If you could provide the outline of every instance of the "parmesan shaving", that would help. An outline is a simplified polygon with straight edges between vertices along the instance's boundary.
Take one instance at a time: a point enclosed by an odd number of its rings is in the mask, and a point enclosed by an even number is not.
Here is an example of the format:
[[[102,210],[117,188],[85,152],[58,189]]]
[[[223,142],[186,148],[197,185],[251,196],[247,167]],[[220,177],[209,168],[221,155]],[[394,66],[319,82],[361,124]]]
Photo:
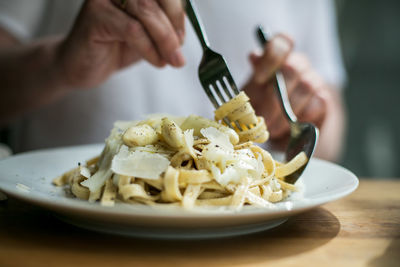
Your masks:
[[[122,146],[120,152],[113,158],[112,163],[111,170],[115,173],[120,175],[131,176],[140,178],[153,179],[158,179],[162,172],[166,170],[170,163],[170,161],[164,156],[159,154],[142,151],[138,151],[130,152],[126,146]]]

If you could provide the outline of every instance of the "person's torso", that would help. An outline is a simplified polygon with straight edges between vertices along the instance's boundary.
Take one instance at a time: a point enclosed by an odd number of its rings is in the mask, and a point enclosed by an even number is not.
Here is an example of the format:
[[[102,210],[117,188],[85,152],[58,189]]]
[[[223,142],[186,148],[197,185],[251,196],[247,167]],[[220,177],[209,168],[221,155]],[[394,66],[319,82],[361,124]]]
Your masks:
[[[31,113],[22,120],[15,137],[16,151],[21,151],[49,147],[98,142],[102,142],[116,120],[134,120],[139,119],[150,113],[167,113],[175,115],[183,115],[196,114],[212,118],[213,109],[200,84],[197,74],[197,69],[203,53],[190,24],[186,21],[186,37],[183,50],[187,63],[183,68],[177,69],[169,67],[160,70],[152,67],[147,62],[142,62],[117,73],[97,88],[87,91],[77,91],[54,103]],[[255,35],[256,24],[261,24],[272,32],[281,31],[294,35],[294,39],[301,40],[302,28],[295,20],[294,11],[302,7],[294,1],[254,0],[250,1],[232,0],[202,0],[196,2],[212,48],[225,56],[233,76],[239,85],[244,83],[251,72],[248,56],[249,52],[258,47]],[[46,0],[33,38],[65,33],[70,29],[83,1]]]

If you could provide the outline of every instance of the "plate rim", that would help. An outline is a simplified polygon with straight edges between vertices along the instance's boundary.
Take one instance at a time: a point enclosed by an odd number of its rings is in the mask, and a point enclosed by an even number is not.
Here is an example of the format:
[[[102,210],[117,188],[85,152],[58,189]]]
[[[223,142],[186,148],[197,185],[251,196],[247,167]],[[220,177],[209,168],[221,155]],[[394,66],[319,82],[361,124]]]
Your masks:
[[[7,195],[25,202],[62,214],[68,214],[87,212],[88,215],[115,215],[132,218],[136,217],[169,219],[176,218],[183,219],[187,218],[192,219],[200,219],[205,218],[209,219],[222,218],[230,218],[240,216],[263,216],[280,217],[290,214],[297,214],[330,202],[335,201],[348,195],[355,191],[359,185],[359,181],[356,175],[349,170],[337,164],[324,160],[312,157],[311,162],[316,162],[316,164],[324,164],[338,169],[351,177],[348,188],[327,197],[321,197],[316,199],[318,200],[313,199],[312,203],[302,205],[294,209],[285,210],[281,209],[275,210],[252,207],[245,211],[223,213],[188,211],[183,209],[179,209],[179,213],[175,211],[171,213],[165,211],[159,212],[163,209],[151,209],[147,206],[143,205],[144,209],[139,211],[137,210],[123,210],[101,206],[98,202],[91,203],[74,198],[68,199],[72,201],[79,201],[80,205],[75,205],[71,206],[66,202],[58,196],[52,201],[40,194],[34,195],[34,197],[28,193],[14,189],[9,190],[7,187],[2,186],[1,181],[1,172],[0,175],[0,190]],[[99,143],[95,144],[90,144],[74,146],[68,146],[42,149],[30,151],[13,155],[13,156],[0,160],[0,166],[10,160],[39,153],[54,152],[61,150],[69,150],[89,148],[101,148],[104,144]],[[97,206],[95,209],[91,208],[93,204]]]

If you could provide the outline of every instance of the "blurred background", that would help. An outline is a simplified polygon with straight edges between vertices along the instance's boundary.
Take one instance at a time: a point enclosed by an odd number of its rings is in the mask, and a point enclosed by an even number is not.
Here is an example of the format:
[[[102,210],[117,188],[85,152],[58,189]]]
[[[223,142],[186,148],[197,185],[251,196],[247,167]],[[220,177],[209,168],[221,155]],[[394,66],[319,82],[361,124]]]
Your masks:
[[[356,0],[336,0],[339,31],[342,44],[342,50],[348,77],[344,93],[348,117],[348,128],[344,154],[340,163],[354,172],[360,177],[400,177],[400,124],[397,116],[400,115],[400,50],[400,0],[370,0],[366,1]],[[0,142],[10,143],[8,130],[0,130]]]
[[[347,70],[348,80],[344,93],[348,115],[348,132],[342,164],[361,177],[400,177],[400,126],[399,122],[400,106],[400,0],[374,0],[362,1],[336,0],[337,8],[339,29],[342,45],[342,50]]]

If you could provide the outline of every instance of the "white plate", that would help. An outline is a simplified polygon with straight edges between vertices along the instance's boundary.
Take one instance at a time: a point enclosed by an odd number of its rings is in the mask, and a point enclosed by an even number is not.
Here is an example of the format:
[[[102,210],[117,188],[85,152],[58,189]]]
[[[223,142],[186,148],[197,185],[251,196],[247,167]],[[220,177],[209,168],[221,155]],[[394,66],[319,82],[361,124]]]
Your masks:
[[[150,207],[142,205],[131,205],[120,203],[113,207],[104,207],[96,203],[90,203],[71,197],[63,188],[55,187],[51,184],[52,179],[87,159],[100,153],[103,145],[99,144],[36,151],[16,155],[0,161],[0,190],[11,196],[56,212],[58,218],[81,227],[98,231],[144,237],[169,238],[204,238],[229,236],[250,233],[272,228],[286,221],[288,217],[343,197],[354,191],[358,185],[358,179],[354,174],[342,167],[322,160],[312,159],[300,180],[303,184],[303,196],[294,194],[286,201],[276,204],[276,208],[272,210],[256,208],[247,206],[239,212],[234,212],[228,209],[205,210],[194,212],[186,211],[176,207],[164,209]]]

